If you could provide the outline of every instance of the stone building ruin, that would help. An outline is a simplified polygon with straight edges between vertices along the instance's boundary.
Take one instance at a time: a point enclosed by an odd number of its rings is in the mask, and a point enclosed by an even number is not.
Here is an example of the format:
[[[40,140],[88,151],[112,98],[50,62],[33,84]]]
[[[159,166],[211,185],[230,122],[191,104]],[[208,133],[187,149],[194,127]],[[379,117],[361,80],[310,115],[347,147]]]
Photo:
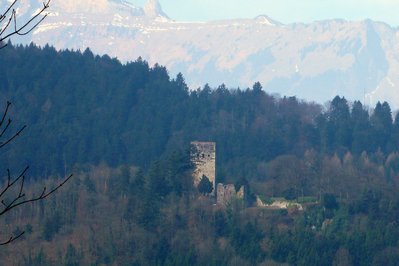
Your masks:
[[[270,209],[282,209],[295,208],[301,211],[303,210],[303,206],[299,203],[285,200],[276,200],[271,203],[264,202],[257,194],[256,197],[256,202],[252,202],[250,191],[248,184],[237,187],[233,184],[216,183],[216,142],[209,142],[193,141],[191,144],[190,155],[191,163],[195,166],[192,174],[194,186],[198,189],[198,186],[203,176],[206,176],[212,184],[212,192],[204,195],[211,196],[218,206],[225,208],[232,204],[242,202],[244,207],[251,206],[262,207]]]
[[[190,153],[191,157],[191,161],[194,165],[195,168],[193,172],[193,179],[195,187],[197,187],[203,176],[206,176],[213,185],[213,189],[210,195],[215,196],[216,180],[216,142],[203,142],[195,141],[191,143],[191,148]]]
[[[222,206],[226,206],[234,200],[237,199],[244,200],[245,192],[245,187],[241,186],[239,190],[237,192],[234,184],[227,184],[225,185],[221,183],[218,183],[217,188],[217,204]]]
[[[206,176],[212,184],[213,191],[209,195],[216,198],[216,203],[221,206],[226,206],[234,200],[239,199],[245,200],[245,188],[243,185],[237,192],[234,185],[235,184],[224,184],[220,183],[216,185],[216,142],[205,142],[195,141],[191,143],[191,148],[190,152],[191,160],[194,166],[193,177],[193,182],[195,187],[197,188],[203,176]]]

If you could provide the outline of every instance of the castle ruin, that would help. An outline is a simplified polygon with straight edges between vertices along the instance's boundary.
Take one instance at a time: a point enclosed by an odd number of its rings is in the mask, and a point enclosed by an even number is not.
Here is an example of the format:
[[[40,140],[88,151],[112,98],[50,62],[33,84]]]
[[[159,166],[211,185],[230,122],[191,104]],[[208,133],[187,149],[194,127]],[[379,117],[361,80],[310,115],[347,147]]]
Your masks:
[[[218,183],[217,188],[217,204],[221,206],[226,206],[234,200],[237,199],[246,200],[244,199],[245,195],[245,187],[241,186],[239,190],[237,192],[234,184],[226,184]]]
[[[203,177],[206,176],[213,185],[213,189],[210,195],[215,196],[216,184],[216,142],[203,142],[195,141],[191,143],[191,161],[195,167],[193,174],[194,184],[196,188]]]
[[[245,189],[243,185],[237,192],[233,184],[224,184],[220,183],[216,185],[216,142],[203,142],[195,141],[191,143],[191,150],[190,154],[191,158],[191,162],[194,164],[193,179],[194,186],[198,188],[199,183],[204,176],[206,176],[212,184],[212,192],[208,194],[216,198],[216,203],[221,206],[226,206],[230,203],[235,199],[245,199]]]

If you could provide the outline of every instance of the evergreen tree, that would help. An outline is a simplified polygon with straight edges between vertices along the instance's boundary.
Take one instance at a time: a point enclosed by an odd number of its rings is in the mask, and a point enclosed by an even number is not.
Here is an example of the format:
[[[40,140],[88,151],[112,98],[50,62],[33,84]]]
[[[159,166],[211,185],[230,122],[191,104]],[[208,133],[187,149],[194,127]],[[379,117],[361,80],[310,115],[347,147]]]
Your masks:
[[[369,114],[364,108],[360,101],[355,101],[353,104],[351,114],[351,121],[353,129],[352,138],[353,139],[352,148],[353,153],[359,155],[364,151],[370,151],[370,140],[369,142],[370,134],[370,127]]]
[[[67,248],[64,260],[64,265],[67,266],[79,266],[80,264],[80,256],[76,250],[76,248],[71,244],[69,244]]]
[[[389,105],[386,101],[382,104],[378,102],[370,119],[373,130],[373,136],[371,137],[375,142],[375,147],[376,151],[379,148],[386,152],[387,145],[391,134],[392,126],[392,115],[391,110]]]
[[[156,198],[160,198],[164,197],[170,193],[171,189],[171,184],[166,180],[164,171],[162,170],[161,165],[159,161],[155,161],[151,166],[146,180],[147,180],[146,184],[147,188],[147,193],[151,194]]]
[[[210,182],[209,178],[207,176],[203,175],[199,183],[198,184],[198,190],[201,194],[205,195],[211,193],[213,190],[213,186],[212,182]]]
[[[340,146],[349,148],[351,146],[352,138],[350,115],[348,103],[344,97],[340,98],[339,96],[336,96],[331,103],[328,113],[329,123],[332,125],[329,129],[334,131],[333,138],[333,142],[332,146],[334,149],[340,147]]]

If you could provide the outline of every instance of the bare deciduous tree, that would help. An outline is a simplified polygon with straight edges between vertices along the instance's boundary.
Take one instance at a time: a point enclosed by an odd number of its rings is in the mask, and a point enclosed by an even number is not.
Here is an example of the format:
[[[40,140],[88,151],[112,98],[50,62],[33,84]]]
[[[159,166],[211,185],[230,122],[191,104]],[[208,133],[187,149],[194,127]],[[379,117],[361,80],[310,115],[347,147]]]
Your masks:
[[[15,8],[20,0],[13,0],[4,10],[0,10],[0,49],[6,46],[5,42],[12,36],[15,35],[23,36],[28,34],[47,17],[46,10],[49,8],[51,0],[45,0],[41,9],[38,10],[38,11],[25,21],[19,21],[17,17],[17,12]]]
[[[12,177],[10,169],[7,169],[7,174],[4,186],[0,190],[0,217],[2,217],[14,209],[25,204],[46,199],[48,197],[62,187],[65,183],[69,181],[72,176],[71,174],[49,191],[45,185],[38,195],[26,195],[24,190],[25,180],[25,176],[30,166],[27,166],[17,177]],[[22,22],[18,21],[17,14],[15,8],[19,0],[13,0],[0,15],[0,49],[6,46],[5,42],[13,35],[25,35],[32,31],[35,27],[45,19],[47,15],[45,11],[49,8],[50,0],[45,1],[42,8],[28,19]],[[0,124],[0,149],[11,143],[13,141],[26,129],[26,124],[12,133],[12,121],[9,117],[9,112],[11,104],[8,101],[1,117]],[[8,239],[0,240],[0,246],[8,244],[21,237],[26,232],[22,231],[16,235],[11,235]]]

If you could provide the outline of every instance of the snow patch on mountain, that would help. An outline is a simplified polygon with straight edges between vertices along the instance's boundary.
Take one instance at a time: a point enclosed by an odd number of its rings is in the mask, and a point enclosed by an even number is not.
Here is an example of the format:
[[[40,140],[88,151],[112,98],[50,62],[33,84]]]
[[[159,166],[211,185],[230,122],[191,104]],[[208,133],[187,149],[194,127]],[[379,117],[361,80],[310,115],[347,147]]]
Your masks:
[[[163,11],[161,6],[158,0],[148,0],[143,9],[144,10],[144,14],[148,17],[155,18],[159,17],[168,19],[168,17]]]
[[[256,17],[255,18],[255,19],[258,23],[271,26],[282,26],[283,24],[272,19],[269,16],[265,15],[260,15]]]

